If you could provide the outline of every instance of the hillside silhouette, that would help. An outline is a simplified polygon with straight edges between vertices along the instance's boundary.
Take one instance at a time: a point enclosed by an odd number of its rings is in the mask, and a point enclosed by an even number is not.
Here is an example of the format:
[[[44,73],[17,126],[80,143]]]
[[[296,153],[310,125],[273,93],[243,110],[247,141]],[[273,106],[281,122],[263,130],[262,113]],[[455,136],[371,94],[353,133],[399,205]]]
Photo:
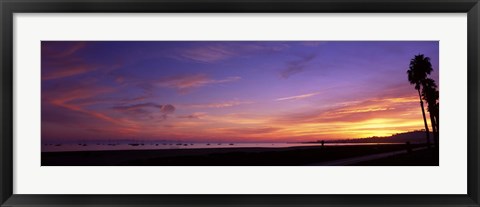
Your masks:
[[[401,133],[394,134],[390,136],[378,137],[377,136],[365,138],[359,138],[347,139],[337,140],[325,141],[325,143],[403,143],[407,142],[414,143],[424,143],[425,141],[425,131],[423,130],[416,130],[418,131],[413,131],[409,132]],[[320,140],[316,142],[321,142]],[[432,134],[431,131],[430,134]]]

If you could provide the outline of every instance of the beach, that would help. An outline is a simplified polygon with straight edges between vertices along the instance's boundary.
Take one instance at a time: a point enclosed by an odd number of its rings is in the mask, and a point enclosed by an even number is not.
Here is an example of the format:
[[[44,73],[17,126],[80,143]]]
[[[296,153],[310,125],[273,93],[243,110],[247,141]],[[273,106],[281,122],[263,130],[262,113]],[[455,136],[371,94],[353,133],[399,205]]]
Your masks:
[[[347,160],[363,157],[358,163],[352,162],[343,162],[352,165],[408,166],[419,165],[419,160],[423,166],[438,166],[438,151],[428,149],[422,144],[412,144],[408,147],[415,150],[408,152],[406,144],[379,144],[375,145],[333,146],[302,146],[278,148],[263,148],[259,147],[243,148],[227,148],[171,149],[139,150],[82,151],[62,152],[42,152],[41,162],[43,166],[293,166],[322,165],[330,163],[337,160]],[[389,162],[393,158],[396,162]]]

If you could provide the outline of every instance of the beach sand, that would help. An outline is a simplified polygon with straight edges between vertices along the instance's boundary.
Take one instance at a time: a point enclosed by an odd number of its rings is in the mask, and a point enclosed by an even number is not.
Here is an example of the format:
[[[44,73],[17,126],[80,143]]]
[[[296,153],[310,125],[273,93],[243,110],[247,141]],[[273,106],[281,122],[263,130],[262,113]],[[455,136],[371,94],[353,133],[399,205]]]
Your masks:
[[[390,162],[390,157],[381,158],[378,162],[373,160],[361,162],[357,165],[388,166],[396,166],[400,165],[404,166],[419,165],[418,161],[421,160],[420,165],[431,166],[438,166],[438,151],[428,150],[429,157],[419,151],[407,153],[406,146],[402,144],[396,145],[378,145],[346,146],[312,146],[280,148],[220,148],[198,149],[174,149],[152,150],[129,150],[107,151],[51,152],[42,152],[41,162],[43,166],[299,166],[357,157],[399,151],[405,151],[405,155],[401,154],[396,156],[397,158]],[[412,144],[411,148],[418,148],[424,145]],[[401,159],[407,155],[408,159]]]

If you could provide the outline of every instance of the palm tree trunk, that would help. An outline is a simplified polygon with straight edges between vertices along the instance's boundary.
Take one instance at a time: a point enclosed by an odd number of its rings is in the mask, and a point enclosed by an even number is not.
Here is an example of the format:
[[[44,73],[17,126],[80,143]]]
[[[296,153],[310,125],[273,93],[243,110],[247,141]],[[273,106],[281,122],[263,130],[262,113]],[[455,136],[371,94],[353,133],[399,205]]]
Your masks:
[[[422,109],[422,113],[424,121],[424,124],[426,132],[427,145],[430,147],[430,141],[428,125],[426,119],[424,108],[423,102],[421,98],[420,88],[419,90],[418,88],[418,93],[420,101],[421,109]]]
[[[433,112],[429,112],[431,122],[433,137],[434,142],[435,146],[438,146],[438,131],[436,123]]]
[[[438,149],[439,145],[439,114],[438,107],[435,111],[434,117],[436,126],[436,146]]]
[[[436,125],[437,133],[439,132],[439,114],[438,105],[437,108],[436,107],[434,117],[436,121]]]

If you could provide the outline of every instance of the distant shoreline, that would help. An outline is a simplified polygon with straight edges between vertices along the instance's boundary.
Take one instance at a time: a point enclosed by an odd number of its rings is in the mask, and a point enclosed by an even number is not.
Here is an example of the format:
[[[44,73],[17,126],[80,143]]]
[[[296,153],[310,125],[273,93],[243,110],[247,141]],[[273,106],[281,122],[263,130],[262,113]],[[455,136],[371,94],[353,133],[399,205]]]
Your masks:
[[[210,149],[237,148],[241,149],[254,148],[281,148],[304,147],[309,147],[322,146],[322,143],[243,143],[215,144],[196,143],[194,144],[173,144],[168,145],[156,144],[113,144],[103,145],[99,144],[81,145],[70,144],[62,145],[51,145],[42,147],[42,152],[78,152],[82,151],[86,152],[91,151],[118,151],[141,150],[169,150],[173,149],[177,150],[196,149]],[[373,143],[325,143],[324,146],[354,145],[383,145],[402,144],[406,143]]]

